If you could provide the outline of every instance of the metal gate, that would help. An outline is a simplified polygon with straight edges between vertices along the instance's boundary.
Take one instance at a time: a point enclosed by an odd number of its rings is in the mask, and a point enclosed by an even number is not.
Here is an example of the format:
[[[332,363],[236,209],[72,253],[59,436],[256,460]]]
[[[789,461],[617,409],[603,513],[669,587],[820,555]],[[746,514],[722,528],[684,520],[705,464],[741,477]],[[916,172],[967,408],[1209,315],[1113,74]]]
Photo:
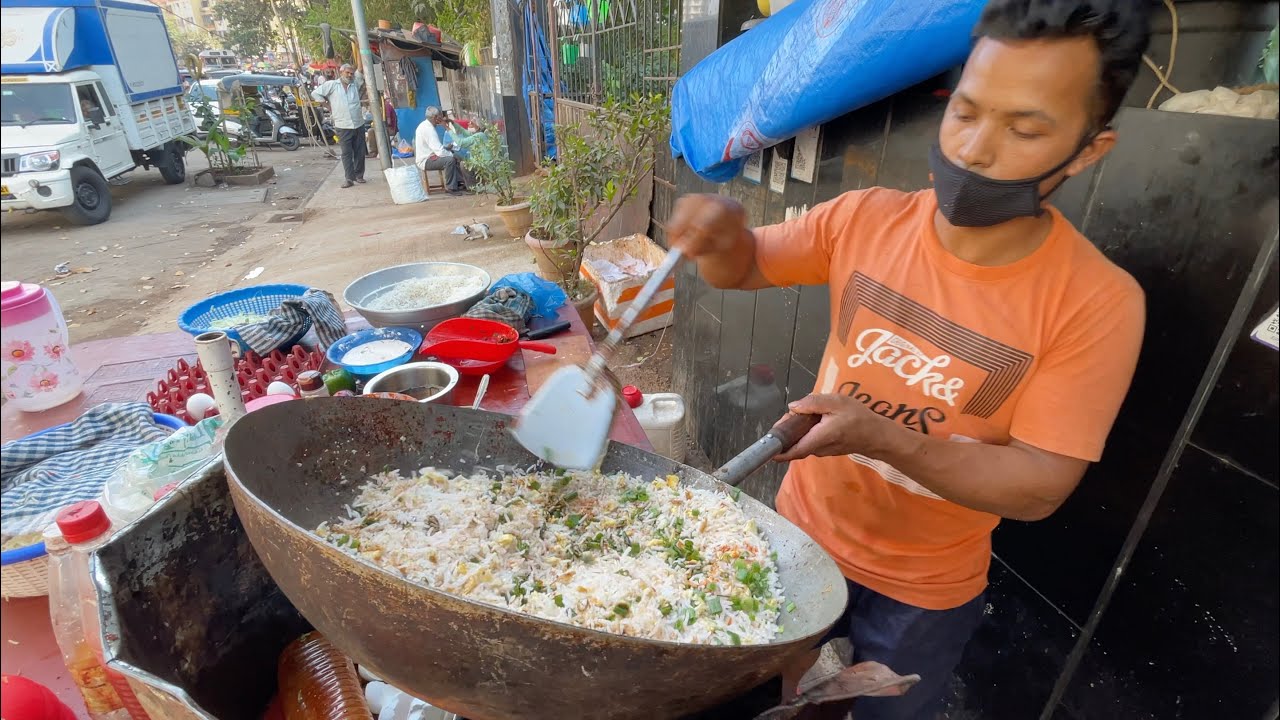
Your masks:
[[[556,124],[572,122],[608,99],[623,101],[634,94],[669,96],[678,75],[682,17],[681,0],[548,0],[538,7],[542,26],[547,29],[555,92]],[[667,147],[667,137],[662,137],[655,148],[654,188],[649,235],[665,246],[665,226],[676,197],[675,164]]]

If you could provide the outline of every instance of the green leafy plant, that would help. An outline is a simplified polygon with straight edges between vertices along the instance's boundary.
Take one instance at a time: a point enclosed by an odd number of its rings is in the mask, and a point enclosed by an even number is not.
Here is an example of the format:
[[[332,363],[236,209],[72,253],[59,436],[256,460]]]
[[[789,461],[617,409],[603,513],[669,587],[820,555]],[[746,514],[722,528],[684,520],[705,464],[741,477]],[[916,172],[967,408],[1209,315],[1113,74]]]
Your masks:
[[[199,124],[205,134],[202,138],[187,136],[180,136],[179,140],[203,153],[207,159],[210,169],[216,173],[232,173],[246,166],[246,158],[252,143],[248,126],[252,116],[252,107],[250,101],[233,107],[239,120],[240,130],[237,134],[229,132],[221,118],[214,114],[210,104],[204,102],[196,107],[196,113],[199,119]]]
[[[532,235],[551,247],[541,249],[554,261],[560,275],[559,283],[572,297],[584,291],[578,277],[584,249],[597,238],[627,202],[636,195],[642,183],[649,180],[654,166],[654,143],[668,129],[670,108],[663,96],[634,96],[625,104],[610,100],[575,123],[556,127],[558,158],[549,161],[546,173],[534,181],[529,199],[533,216]]]
[[[435,24],[443,31],[462,43],[475,43],[479,45],[487,45],[491,40],[491,13],[489,0],[423,0],[412,5],[415,17],[422,21]]]
[[[497,205],[513,205],[516,201],[513,184],[515,168],[504,144],[502,135],[496,126],[489,126],[477,134],[477,139],[467,147],[468,156],[462,164],[475,175],[477,181],[476,189],[483,193],[495,195]]]

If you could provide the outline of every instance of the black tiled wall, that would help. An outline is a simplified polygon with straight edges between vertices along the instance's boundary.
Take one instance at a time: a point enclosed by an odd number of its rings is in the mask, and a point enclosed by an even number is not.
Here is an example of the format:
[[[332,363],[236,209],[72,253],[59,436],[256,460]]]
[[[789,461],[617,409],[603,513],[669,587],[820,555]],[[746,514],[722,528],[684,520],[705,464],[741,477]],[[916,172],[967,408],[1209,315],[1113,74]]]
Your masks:
[[[1065,184],[1053,201],[1076,226],[1143,285],[1148,301],[1147,335],[1135,382],[1101,460],[1091,468],[1076,493],[1053,517],[1038,523],[1004,522],[995,534],[986,621],[974,637],[957,675],[948,713],[953,718],[1263,717],[1277,699],[1277,353],[1246,338],[1250,329],[1277,304],[1274,254],[1263,283],[1249,274],[1276,240],[1278,148],[1275,122],[1143,110],[1152,87],[1141,76],[1116,123],[1122,142],[1093,172]],[[754,293],[712,291],[687,267],[678,280],[675,381],[691,406],[694,437],[713,462],[723,462],[758,437],[785,405],[811,391],[829,329],[829,294],[826,287],[780,288]],[[766,152],[762,185],[739,178],[721,187],[703,182],[682,166],[680,192],[721,192],[743,201],[753,224],[779,222],[788,210],[821,202],[846,191],[876,185],[908,190],[928,186],[927,152],[957,72],[951,72],[823,125],[814,184],[789,179],[782,195],[768,189],[770,151]],[[1276,3],[1179,3],[1181,38],[1174,83],[1189,87],[1238,82],[1248,71],[1246,60],[1275,21]],[[685,26],[685,69],[735,32],[738,15]],[[785,468],[762,471],[744,488],[770,502]],[[1163,65],[1170,37],[1163,7],[1157,7],[1151,53]],[[1224,340],[1224,330],[1236,309],[1246,313],[1246,327]],[[1193,407],[1204,407],[1197,424],[1187,425]]]

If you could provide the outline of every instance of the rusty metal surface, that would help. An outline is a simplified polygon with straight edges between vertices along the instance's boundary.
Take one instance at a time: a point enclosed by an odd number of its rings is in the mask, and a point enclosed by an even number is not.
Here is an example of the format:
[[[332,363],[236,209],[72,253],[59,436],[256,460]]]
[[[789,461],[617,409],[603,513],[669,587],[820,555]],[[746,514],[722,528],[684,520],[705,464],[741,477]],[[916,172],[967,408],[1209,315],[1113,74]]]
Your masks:
[[[276,689],[276,660],[282,648],[311,627],[278,588],[259,559],[235,514],[220,461],[214,461],[198,476],[169,495],[95,553],[92,572],[100,594],[104,651],[108,665],[148,688],[138,696],[153,718],[226,720],[259,717]]]
[[[387,467],[409,471],[427,465],[462,471],[505,464],[528,467],[536,461],[509,436],[507,416],[461,408],[346,398],[280,404],[259,410],[236,423],[226,440],[226,465],[231,494],[248,536],[275,581],[308,620],[341,649],[391,683],[448,710],[476,720],[519,718],[674,718],[717,704],[777,675],[785,664],[809,650],[841,613],[846,601],[845,584],[833,561],[801,531],[763,505],[745,496],[741,507],[759,525],[778,554],[779,580],[797,610],[780,618],[784,631],[770,644],[751,646],[708,646],[655,641],[609,634],[544,620],[434,591],[338,551],[309,530],[339,515],[369,474]],[[676,476],[695,487],[726,489],[702,472],[615,442],[610,446],[602,470]]]

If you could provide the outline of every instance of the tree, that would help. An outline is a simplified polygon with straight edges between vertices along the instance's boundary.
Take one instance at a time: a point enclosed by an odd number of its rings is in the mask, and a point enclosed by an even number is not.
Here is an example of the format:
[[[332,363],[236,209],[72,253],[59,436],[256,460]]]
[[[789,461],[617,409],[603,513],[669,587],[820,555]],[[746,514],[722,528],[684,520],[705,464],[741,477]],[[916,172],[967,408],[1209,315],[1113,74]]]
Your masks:
[[[423,0],[414,4],[416,14],[425,15],[428,11],[434,15],[435,24],[452,37],[463,43],[475,43],[479,45],[486,45],[490,42],[492,29],[490,6],[489,0]]]
[[[447,34],[460,42],[473,42],[486,46],[491,40],[491,20],[489,0],[417,0],[411,4],[398,0],[364,0],[366,23],[372,27],[380,19],[392,20],[408,28],[415,21],[437,25]],[[298,20],[295,27],[314,26],[328,22],[333,28],[351,30],[354,26],[350,3],[345,0],[308,0],[305,16]],[[299,40],[312,58],[323,58],[322,43],[319,33],[312,28],[298,34]],[[350,45],[335,33],[334,48],[339,59],[350,59]]]
[[[265,3],[261,0],[219,0],[213,7],[213,13],[218,19],[227,23],[225,40],[232,49],[245,56],[258,56],[280,44],[280,38],[275,26],[270,22],[272,7],[275,3],[269,1]]]
[[[180,64],[186,64],[186,58],[191,55],[197,55],[209,46],[208,32],[201,29],[194,29],[179,19],[172,17],[167,17],[165,21],[168,30],[171,46]]]

